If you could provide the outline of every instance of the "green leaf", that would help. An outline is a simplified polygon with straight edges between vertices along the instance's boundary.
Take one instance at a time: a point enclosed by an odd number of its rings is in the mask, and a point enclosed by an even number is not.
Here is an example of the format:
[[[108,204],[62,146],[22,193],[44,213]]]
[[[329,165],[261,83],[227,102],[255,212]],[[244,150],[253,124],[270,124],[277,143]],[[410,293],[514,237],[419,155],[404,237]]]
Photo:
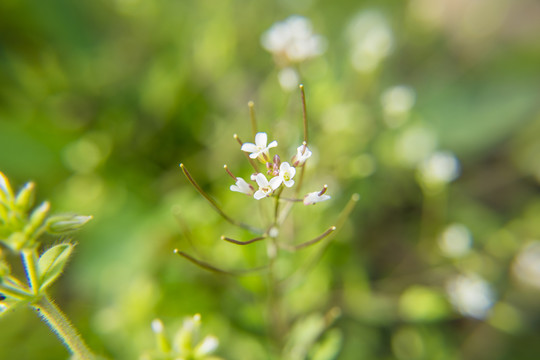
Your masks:
[[[73,250],[74,246],[68,243],[57,245],[43,253],[38,262],[38,271],[40,283],[40,290],[43,290],[49,286],[60,276]]]

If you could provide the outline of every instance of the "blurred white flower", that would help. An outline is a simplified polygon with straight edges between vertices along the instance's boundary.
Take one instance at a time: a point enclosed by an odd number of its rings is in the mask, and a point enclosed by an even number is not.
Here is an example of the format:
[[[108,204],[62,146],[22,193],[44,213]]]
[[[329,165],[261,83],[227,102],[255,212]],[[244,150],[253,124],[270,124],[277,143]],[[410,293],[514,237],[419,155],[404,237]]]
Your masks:
[[[195,358],[211,354],[212,353],[216,350],[219,345],[219,342],[218,338],[212,335],[208,335],[199,343],[195,349]]]
[[[494,294],[489,284],[479,276],[475,274],[469,275],[458,275],[447,283],[447,291],[450,301],[457,311],[459,311],[462,315],[479,319],[485,318],[494,303]]]
[[[512,269],[515,276],[523,283],[533,287],[540,288],[540,241],[536,240],[525,245],[517,255],[513,263]]]
[[[461,224],[454,223],[448,226],[441,235],[438,240],[439,247],[446,256],[453,257],[457,258],[467,254],[470,251],[472,243],[472,237],[470,232],[468,228]]]
[[[391,127],[397,127],[407,120],[408,115],[415,102],[415,98],[416,96],[414,90],[410,87],[402,85],[398,85],[385,90],[381,96],[381,102],[387,125]]]
[[[262,35],[261,40],[262,46],[268,51],[272,53],[280,64],[297,63],[322,54],[325,49],[325,41],[323,36],[313,34],[311,22],[307,18],[299,16],[292,16],[281,22],[276,23]]]
[[[391,30],[384,15],[377,11],[369,10],[359,14],[348,24],[347,34],[352,47],[351,56],[351,61],[354,68],[360,72],[370,72],[376,69],[381,61],[390,54],[393,46],[393,35]]]
[[[422,161],[428,157],[435,149],[437,145],[437,139],[435,133],[424,125],[416,125],[406,128],[396,141],[395,146],[395,156],[406,165],[416,167]]]
[[[446,151],[440,151],[434,153],[419,166],[419,171],[422,181],[427,185],[438,185],[448,183],[454,180],[459,176],[460,170],[460,163],[453,153]]]
[[[297,90],[300,83],[300,79],[299,75],[296,70],[290,67],[287,67],[280,70],[278,74],[278,80],[282,88],[287,91]]]

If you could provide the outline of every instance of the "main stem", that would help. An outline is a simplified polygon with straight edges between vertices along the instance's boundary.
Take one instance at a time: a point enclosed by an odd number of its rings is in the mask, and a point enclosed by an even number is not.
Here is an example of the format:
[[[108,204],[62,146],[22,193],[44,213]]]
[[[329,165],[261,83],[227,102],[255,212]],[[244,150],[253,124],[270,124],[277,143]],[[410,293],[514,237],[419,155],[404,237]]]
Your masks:
[[[32,305],[33,308],[70,351],[74,355],[76,360],[92,360],[96,359],[79,334],[69,320],[54,302],[46,295],[45,295]]]

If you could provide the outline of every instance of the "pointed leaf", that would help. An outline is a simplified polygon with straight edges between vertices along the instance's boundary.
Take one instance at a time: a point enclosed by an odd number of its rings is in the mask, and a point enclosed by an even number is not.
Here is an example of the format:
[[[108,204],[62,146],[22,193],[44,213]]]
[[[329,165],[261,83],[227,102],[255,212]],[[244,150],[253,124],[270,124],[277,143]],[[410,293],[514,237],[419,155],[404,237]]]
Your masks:
[[[57,245],[43,253],[38,262],[38,271],[40,283],[40,290],[43,290],[49,286],[60,276],[73,250],[74,246],[68,243]]]

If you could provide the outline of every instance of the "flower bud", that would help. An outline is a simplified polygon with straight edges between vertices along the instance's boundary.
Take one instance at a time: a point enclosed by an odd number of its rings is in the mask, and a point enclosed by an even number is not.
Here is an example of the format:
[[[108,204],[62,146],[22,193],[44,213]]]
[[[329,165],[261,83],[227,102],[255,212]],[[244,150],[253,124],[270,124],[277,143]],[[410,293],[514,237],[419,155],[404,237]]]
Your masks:
[[[32,182],[27,182],[23,187],[18,193],[16,197],[15,202],[16,207],[20,209],[21,211],[25,212],[33,206],[35,191],[35,184]]]
[[[90,216],[72,215],[56,215],[51,217],[46,221],[46,227],[48,232],[54,234],[61,234],[77,230],[83,226],[94,217]]]
[[[9,181],[5,175],[0,171],[0,201],[5,201],[13,198],[13,193],[10,186]]]
[[[46,218],[50,208],[49,202],[45,201],[37,208],[33,211],[31,215],[28,223],[24,229],[24,233],[27,237],[29,239],[35,238],[39,236],[38,231],[43,224]]]

